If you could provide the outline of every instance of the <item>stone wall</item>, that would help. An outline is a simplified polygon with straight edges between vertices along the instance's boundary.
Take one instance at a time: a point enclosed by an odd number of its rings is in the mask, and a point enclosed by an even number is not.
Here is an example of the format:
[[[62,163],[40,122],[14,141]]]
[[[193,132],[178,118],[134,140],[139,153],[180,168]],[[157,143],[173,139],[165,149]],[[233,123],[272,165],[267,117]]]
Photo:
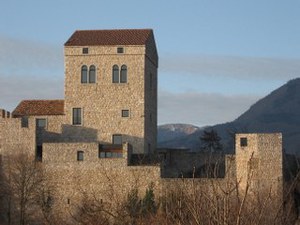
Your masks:
[[[271,185],[275,185],[277,190],[277,182],[282,190],[283,174],[283,168],[282,135],[280,134],[236,134],[236,160],[237,178],[241,183],[241,185],[247,185],[247,178],[251,178],[253,180],[258,181],[264,186],[268,184]],[[241,138],[246,138],[247,142],[246,146],[241,146]]]
[[[241,190],[240,194],[242,195],[246,193],[256,196],[257,199],[264,198],[267,196],[272,200],[273,209],[277,209],[281,208],[283,203],[284,194],[283,163],[282,136],[279,132],[272,134],[236,134],[236,167],[237,181]],[[278,212],[273,210],[271,215],[275,216]]]
[[[144,196],[147,188],[152,184],[154,185],[155,194],[158,200],[161,192],[160,175],[160,170],[159,166],[126,166],[126,159],[100,159],[96,162],[87,161],[77,162],[56,163],[48,162],[44,163],[47,173],[53,179],[52,183],[55,188],[51,191],[54,196],[54,207],[61,215],[60,217],[70,218],[70,215],[75,215],[80,206],[81,208],[84,201],[88,199],[92,199],[95,201],[103,202],[103,204],[110,205],[111,210],[125,202],[130,191],[136,188],[140,196]]]
[[[35,153],[35,147],[36,139],[35,130],[35,122],[33,119],[29,119],[28,123],[28,127],[21,127],[21,118],[0,118],[0,154],[5,155],[25,153],[32,155],[36,154]]]

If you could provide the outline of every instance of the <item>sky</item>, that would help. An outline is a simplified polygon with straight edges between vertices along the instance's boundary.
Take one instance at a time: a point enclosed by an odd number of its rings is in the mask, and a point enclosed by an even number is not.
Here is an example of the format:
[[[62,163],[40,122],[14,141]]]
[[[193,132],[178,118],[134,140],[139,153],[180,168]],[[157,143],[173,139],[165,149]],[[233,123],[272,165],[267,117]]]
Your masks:
[[[291,79],[300,77],[300,0],[225,0],[153,0],[149,1],[137,0],[87,0],[83,1],[73,0],[25,0],[0,0],[1,9],[0,20],[0,107],[12,111],[22,99],[64,99],[64,76],[63,45],[75,30],[97,29],[153,28],[159,55],[158,84],[158,124],[185,123],[201,126],[212,125],[232,121],[248,109],[254,103]]]

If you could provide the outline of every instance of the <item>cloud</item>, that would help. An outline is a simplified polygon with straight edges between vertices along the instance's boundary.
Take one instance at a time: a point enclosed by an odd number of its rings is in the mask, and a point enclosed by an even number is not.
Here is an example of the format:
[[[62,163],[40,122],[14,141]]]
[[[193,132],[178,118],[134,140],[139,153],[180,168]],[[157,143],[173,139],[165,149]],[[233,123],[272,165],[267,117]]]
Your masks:
[[[63,49],[59,46],[55,46],[43,43],[35,42],[31,41],[27,41],[16,39],[0,36],[0,72],[4,73],[23,74],[25,70],[28,76],[28,73],[32,74],[37,72],[41,72],[48,73],[48,71],[63,71]]]
[[[25,76],[20,76],[12,75],[8,76],[0,74],[0,108],[3,108],[7,110],[12,111],[21,100],[28,99],[63,99],[63,91],[64,83],[63,76],[59,79],[46,77],[47,76],[42,76],[36,77],[24,75]]]
[[[51,45],[37,42],[20,40],[1,36],[0,37],[0,108],[4,108],[8,110],[13,110],[20,101],[24,99],[50,99],[63,98],[64,77],[63,60],[63,52],[61,47]]]
[[[160,91],[158,99],[158,116],[159,124],[174,123],[183,123],[192,124],[200,126],[217,124],[231,121],[235,119],[244,112],[262,96],[244,95],[229,95],[201,93],[194,92],[190,93],[179,93],[175,94],[170,92]]]
[[[202,76],[230,77],[238,79],[250,79],[254,80],[261,79],[268,79],[266,80],[274,79],[285,80],[294,78],[300,76],[300,59],[286,59],[274,58],[252,57],[226,56],[197,55],[189,55],[173,56],[168,55],[161,57],[160,70],[163,72],[168,72],[196,74]]]

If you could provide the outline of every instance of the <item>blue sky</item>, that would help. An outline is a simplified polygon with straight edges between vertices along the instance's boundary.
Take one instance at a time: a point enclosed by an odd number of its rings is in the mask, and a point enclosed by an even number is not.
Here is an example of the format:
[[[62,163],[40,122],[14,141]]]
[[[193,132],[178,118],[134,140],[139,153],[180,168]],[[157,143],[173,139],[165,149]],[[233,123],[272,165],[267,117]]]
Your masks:
[[[21,99],[40,99],[63,98],[63,44],[76,29],[150,28],[154,30],[160,58],[159,75],[159,124],[170,123],[189,123],[200,126],[232,121],[260,98],[292,79],[300,76],[300,0],[261,0],[241,1],[235,0],[219,1],[215,0],[161,1],[113,0],[107,1],[87,0],[83,1],[71,0],[56,0],[46,1],[30,0],[22,1],[12,0],[8,1],[0,0],[2,10],[0,16],[0,107],[12,110]]]

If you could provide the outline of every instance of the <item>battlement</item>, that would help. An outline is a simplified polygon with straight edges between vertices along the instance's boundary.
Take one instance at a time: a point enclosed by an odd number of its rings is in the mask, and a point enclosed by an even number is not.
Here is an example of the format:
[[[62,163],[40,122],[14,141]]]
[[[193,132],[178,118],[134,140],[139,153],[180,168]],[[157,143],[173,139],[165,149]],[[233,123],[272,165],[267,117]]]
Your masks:
[[[10,112],[3,109],[0,109],[0,119],[8,118],[12,118],[12,116]]]

